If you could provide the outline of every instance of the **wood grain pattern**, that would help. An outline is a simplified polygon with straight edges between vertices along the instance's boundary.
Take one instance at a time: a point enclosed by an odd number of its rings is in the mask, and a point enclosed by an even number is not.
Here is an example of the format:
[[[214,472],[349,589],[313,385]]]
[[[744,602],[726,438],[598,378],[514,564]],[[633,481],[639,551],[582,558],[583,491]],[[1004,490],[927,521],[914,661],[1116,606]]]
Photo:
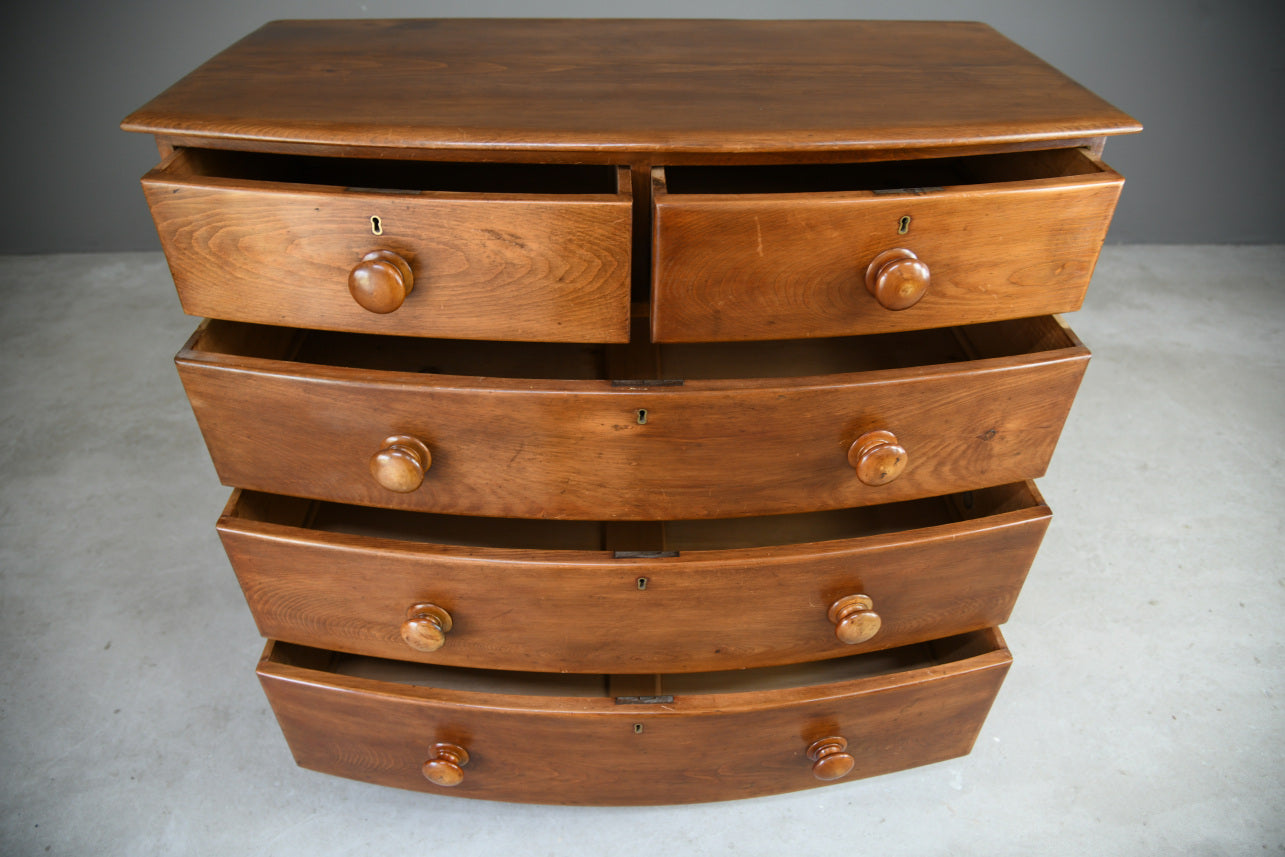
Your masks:
[[[657,341],[718,341],[832,336],[918,329],[1073,311],[1082,303],[1123,182],[1119,175],[1079,153],[1080,166],[1067,176],[940,188],[925,193],[854,191],[829,193],[671,194],[665,189],[662,170],[656,170],[652,282],[653,336]],[[863,284],[868,264],[893,247],[909,249],[931,270],[931,286],[914,305],[895,311],[884,308]],[[909,217],[908,232],[900,234],[902,219]]]
[[[759,153],[880,150],[888,152],[1092,137],[1137,131],[1139,124],[983,24],[885,21],[422,20],[418,21],[291,21],[270,23],[217,56],[123,121],[122,127],[180,141],[197,139],[268,149],[304,144],[341,150],[442,150],[631,153]]]
[[[259,629],[265,637],[356,654],[461,666],[560,672],[690,672],[785,664],[884,649],[1001,624],[1007,620],[1051,516],[1031,486],[1011,486],[977,495],[992,513],[953,522],[920,511],[924,525],[866,535],[854,526],[849,537],[806,543],[808,521],[764,522],[763,527],[790,527],[781,537],[801,540],[767,547],[682,550],[676,556],[614,557],[611,550],[577,549],[547,550],[441,544],[320,530],[296,523],[290,514],[255,512],[272,498],[234,495],[217,528]],[[883,622],[877,634],[859,645],[841,643],[829,614],[831,603],[856,591],[870,595]],[[452,624],[444,645],[434,651],[413,651],[401,637],[408,606],[428,600],[450,612]],[[636,546],[656,550],[686,546],[679,531],[671,540]],[[733,544],[733,528],[725,528],[724,544]]]
[[[203,175],[192,166],[190,153],[182,151],[143,178],[144,189],[184,310],[191,315],[311,328],[473,339],[615,342],[628,340],[632,212],[628,171],[620,170],[617,194],[518,194],[439,192],[396,193]],[[394,311],[380,315],[360,306],[349,291],[349,276],[368,252],[394,251],[411,265],[415,288]],[[373,234],[372,218],[378,218],[380,235]]]
[[[967,640],[975,652],[940,656],[935,664],[819,685],[737,693],[679,694],[667,705],[621,705],[604,696],[519,696],[411,685],[330,673],[318,652],[269,643],[258,674],[297,762],[302,766],[363,781],[443,794],[522,802],[600,805],[683,803],[741,798],[821,786],[806,752],[817,740],[844,735],[855,764],[845,781],[952,758],[969,752],[1011,661],[1000,635],[992,629]],[[436,743],[454,743],[468,752],[468,765],[461,780],[447,791],[427,781],[420,770]],[[856,659],[852,673],[862,674]]]
[[[1088,359],[1088,352],[1069,333],[1052,349],[960,363],[797,378],[690,380],[681,385],[619,387],[606,380],[514,379],[364,370],[207,351],[202,343],[232,323],[212,325],[176,358],[179,372],[221,480],[228,485],[304,497],[420,511],[530,518],[671,519],[773,514],[884,503],[1033,478],[1044,473]],[[392,493],[375,482],[367,463],[386,437],[396,434],[420,438],[432,451],[433,463],[420,488],[409,493]],[[908,453],[908,464],[896,481],[873,487],[860,482],[847,458],[852,441],[874,428],[892,431]],[[836,362],[863,343],[838,340]],[[1031,321],[1010,325],[1010,335],[1041,323]]]

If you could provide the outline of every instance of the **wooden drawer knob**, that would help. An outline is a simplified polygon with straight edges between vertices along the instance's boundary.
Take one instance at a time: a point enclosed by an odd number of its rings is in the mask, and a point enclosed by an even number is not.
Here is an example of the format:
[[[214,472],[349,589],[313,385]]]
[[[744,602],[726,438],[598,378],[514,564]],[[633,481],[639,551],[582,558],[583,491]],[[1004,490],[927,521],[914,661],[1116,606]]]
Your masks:
[[[844,738],[835,736],[821,739],[810,745],[807,751],[808,758],[813,761],[812,771],[817,780],[828,781],[840,779],[850,773],[855,764],[855,758],[846,752],[847,743]]]
[[[930,276],[928,266],[918,258],[914,252],[903,248],[893,248],[885,251],[876,256],[866,269],[865,280],[867,289],[884,308],[891,310],[904,310],[916,304],[925,294],[929,286]]]
[[[841,598],[833,603],[829,609],[828,614],[830,621],[835,624],[835,633],[838,640],[846,644],[858,644],[868,641],[876,635],[881,627],[881,618],[873,609],[872,598],[863,594],[856,594]]]
[[[408,608],[407,617],[401,627],[401,637],[409,647],[419,652],[432,652],[441,648],[446,640],[446,635],[453,627],[451,616],[446,610],[432,603],[417,603]]]
[[[896,437],[892,432],[881,430],[864,433],[851,446],[848,453],[849,463],[855,468],[858,479],[866,485],[877,486],[886,484],[897,478],[904,470],[908,459],[906,450],[898,442]]]
[[[368,311],[383,314],[392,312],[400,307],[413,288],[413,275],[409,264],[400,256],[392,251],[376,250],[366,254],[350,272],[348,280],[350,293],[356,302]]]
[[[373,476],[380,485],[388,490],[399,493],[409,493],[419,488],[431,463],[431,455],[428,448],[421,440],[407,436],[397,435],[385,438],[381,449],[371,458],[370,467]]]
[[[468,765],[469,755],[465,749],[455,744],[438,742],[434,744],[430,750],[430,758],[422,764],[422,773],[430,782],[443,787],[451,787],[459,785],[464,778],[462,768]]]

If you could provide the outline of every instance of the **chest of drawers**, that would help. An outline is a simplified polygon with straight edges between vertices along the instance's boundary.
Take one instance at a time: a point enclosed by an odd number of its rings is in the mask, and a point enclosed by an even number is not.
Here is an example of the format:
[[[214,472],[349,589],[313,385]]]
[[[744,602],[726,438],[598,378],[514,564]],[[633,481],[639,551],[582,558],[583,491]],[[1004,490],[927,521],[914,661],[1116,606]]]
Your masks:
[[[219,478],[234,490],[217,528],[267,646],[257,673],[300,765],[386,785],[480,798],[557,803],[644,804],[743,798],[888,772],[968,753],[1011,660],[996,626],[1007,620],[1051,514],[1030,480],[1044,473],[1089,356],[1057,314],[1080,306],[1123,179],[1099,159],[1106,136],[1138,130],[1138,124],[982,25],[897,22],[486,21],[275,21],[228,49],[125,120],[124,128],[155,135],[163,160],[142,182],[185,311],[205,318],[176,360]]]

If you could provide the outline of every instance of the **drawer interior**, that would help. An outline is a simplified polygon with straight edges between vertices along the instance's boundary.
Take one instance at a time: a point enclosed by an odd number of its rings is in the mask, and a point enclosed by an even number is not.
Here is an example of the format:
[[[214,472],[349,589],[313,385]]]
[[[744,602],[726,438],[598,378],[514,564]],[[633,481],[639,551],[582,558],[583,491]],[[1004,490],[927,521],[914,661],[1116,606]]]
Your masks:
[[[285,185],[320,185],[358,190],[375,190],[406,193],[439,192],[569,195],[615,194],[619,191],[617,167],[609,165],[444,162],[405,160],[342,158],[192,148],[181,150],[165,171],[174,178],[214,178]]]
[[[806,340],[656,345],[638,340],[622,345],[480,342],[288,329],[211,320],[192,344],[193,350],[204,353],[289,361],[342,368],[490,378],[637,381],[748,379],[816,376],[961,363],[972,360],[1037,354],[1079,345],[1073,335],[1053,317],[1046,316],[959,327],[852,337]]]
[[[972,156],[895,161],[829,164],[769,165],[664,166],[662,180],[666,194],[747,194],[853,192],[889,193],[934,190],[950,187],[1090,175],[1104,172],[1104,167],[1079,149],[1071,148]]]
[[[1044,503],[1029,483],[1015,483],[953,495],[841,510],[748,518],[654,522],[607,522],[533,519],[495,519],[407,512],[301,499],[241,490],[226,514],[245,520],[402,542],[526,550],[674,552],[753,548],[842,540],[909,531],[1037,508]]]
[[[272,644],[269,661],[331,674],[437,689],[522,696],[605,698],[621,703],[669,702],[671,696],[761,692],[831,684],[955,663],[1003,648],[1002,640],[994,628],[909,646],[809,663],[786,666],[699,673],[648,675],[604,675],[483,670],[406,662],[339,653],[279,642]]]

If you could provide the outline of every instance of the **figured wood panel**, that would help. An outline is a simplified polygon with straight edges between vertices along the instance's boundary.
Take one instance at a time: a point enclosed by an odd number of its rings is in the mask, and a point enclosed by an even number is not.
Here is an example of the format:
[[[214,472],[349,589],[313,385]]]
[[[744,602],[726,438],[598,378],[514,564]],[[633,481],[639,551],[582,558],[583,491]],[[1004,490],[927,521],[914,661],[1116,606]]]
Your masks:
[[[1071,311],[1081,306],[1123,182],[1119,175],[1088,162],[1085,175],[930,190],[924,193],[670,194],[659,188],[654,200],[653,336],[656,341],[744,340],[832,336],[921,329]],[[886,310],[865,287],[866,267],[880,254],[895,247],[911,250],[931,271],[931,282],[924,297],[907,309]],[[898,234],[905,217],[910,218],[906,234]]]
[[[193,175],[183,167],[181,151],[175,161],[144,176],[143,186],[184,310],[190,315],[311,328],[470,339],[618,342],[628,340],[632,211],[627,171],[618,194],[584,195],[529,194],[393,193]],[[393,251],[411,265],[414,287],[398,309],[384,315],[363,309],[349,292],[348,275],[366,253],[375,250]],[[374,234],[372,220],[377,217],[381,234]]]
[[[444,795],[537,803],[613,805],[684,803],[742,798],[819,787],[805,753],[812,741],[835,735],[844,736],[856,765],[843,782],[961,756],[969,752],[1011,661],[997,632],[989,631],[979,654],[936,666],[833,684],[776,691],[678,696],[667,705],[618,705],[606,698],[512,697],[410,686],[338,675],[285,663],[275,653],[283,644],[269,644],[258,674],[297,762],[304,767],[359,780]],[[461,784],[449,790],[430,784],[419,771],[433,743],[455,742],[470,754]]]
[[[483,378],[371,371],[202,352],[200,335],[176,358],[180,375],[220,477],[229,486],[350,503],[434,512],[508,517],[655,520],[787,513],[883,503],[1029,479],[1043,474],[1090,355],[1069,336],[1065,348],[958,364],[804,378],[692,381],[676,386],[614,388],[608,381]],[[406,494],[385,490],[372,478],[368,462],[390,435],[414,436],[428,446],[433,460],[421,487]],[[854,439],[873,429],[892,431],[909,453],[909,463],[898,480],[874,488],[858,481],[847,456]]]
[[[233,501],[219,523],[219,532],[259,629],[265,637],[370,656],[493,669],[635,673],[708,671],[783,664],[884,649],[998,625],[1007,619],[1049,520],[1049,509],[1023,491],[1022,507],[978,519],[834,541],[736,550],[683,551],[679,556],[615,559],[609,551],[522,550],[425,544],[323,531],[241,517]],[[840,644],[826,610],[839,598],[856,593],[870,595],[883,627],[870,641],[856,645]],[[431,653],[416,652],[402,640],[399,629],[411,604],[428,601],[447,610],[454,621],[443,647]],[[489,526],[502,531],[508,522],[492,520]]]
[[[1091,137],[1140,130],[1136,122],[983,24],[876,21],[455,20],[271,22],[220,54],[126,119],[122,128],[181,139],[194,137],[269,150],[295,145],[423,150],[765,153],[846,150],[901,150]]]

